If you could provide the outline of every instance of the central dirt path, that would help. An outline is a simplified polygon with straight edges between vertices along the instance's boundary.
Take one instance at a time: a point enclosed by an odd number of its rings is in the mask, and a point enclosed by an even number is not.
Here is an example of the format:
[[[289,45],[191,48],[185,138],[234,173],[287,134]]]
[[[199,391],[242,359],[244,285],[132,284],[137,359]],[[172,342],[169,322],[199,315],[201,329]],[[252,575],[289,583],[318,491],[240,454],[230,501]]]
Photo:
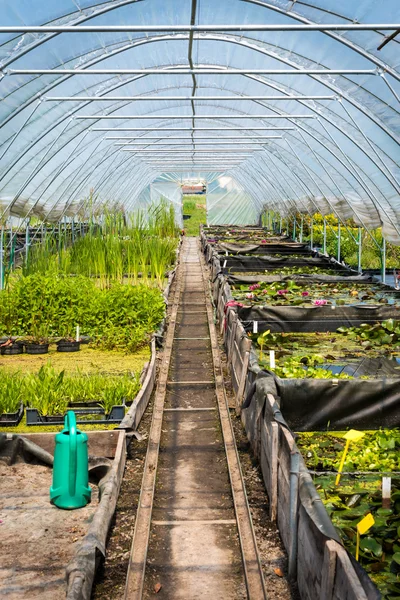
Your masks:
[[[218,598],[237,599],[247,598],[237,527],[215,391],[213,363],[205,302],[205,294],[197,240],[189,237],[185,242],[182,254],[182,289],[180,297],[165,402],[158,468],[146,570],[144,598],[153,598],[158,584],[162,586],[163,597],[177,599],[214,599]]]
[[[183,244],[170,314],[170,318],[155,401],[154,411],[126,587],[126,599],[153,598],[215,600],[219,598],[241,600],[249,597],[261,600],[265,597],[262,577],[241,475],[219,372],[219,357],[206,280],[203,276],[202,259],[197,238],[186,238]]]

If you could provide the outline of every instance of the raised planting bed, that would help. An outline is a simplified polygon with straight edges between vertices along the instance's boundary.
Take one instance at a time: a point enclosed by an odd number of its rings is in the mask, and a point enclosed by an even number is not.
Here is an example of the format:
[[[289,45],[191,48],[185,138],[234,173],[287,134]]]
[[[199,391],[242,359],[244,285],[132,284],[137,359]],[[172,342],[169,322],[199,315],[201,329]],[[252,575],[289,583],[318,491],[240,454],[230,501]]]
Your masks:
[[[390,334],[387,329],[387,325],[400,330],[400,326],[395,326],[393,320],[372,326],[365,326],[334,332],[298,333],[272,333],[267,330],[260,334],[249,334],[255,346],[256,353],[260,367],[269,369],[282,378],[312,378],[319,379],[359,377],[366,378],[375,378],[381,376],[400,376],[400,344],[398,340],[399,334],[395,333]],[[273,349],[276,366],[271,370],[269,352]],[[355,331],[359,331],[358,335],[352,335]]]
[[[340,537],[324,507],[320,496],[313,483],[313,478],[306,466],[286,421],[282,414],[276,401],[277,395],[276,390],[272,390],[267,377],[257,378],[248,407],[242,411],[242,420],[256,457],[260,462],[264,483],[268,492],[271,519],[277,522],[280,534],[288,554],[289,575],[296,578],[301,598],[313,600],[321,598],[335,600],[377,600],[381,597],[375,585],[361,566],[345,548]]]
[[[90,504],[77,510],[61,510],[50,504],[49,491],[52,480],[52,469],[54,442],[54,434],[38,434],[7,437],[0,433],[0,474],[1,478],[0,497],[1,530],[0,559],[3,575],[0,582],[0,594],[10,600],[21,600],[25,598],[39,598],[43,600],[58,600],[67,597],[71,600],[90,598],[91,588],[95,572],[101,557],[105,555],[107,535],[115,508],[124,469],[126,453],[125,432],[88,432],[90,486],[92,491]]]
[[[272,277],[278,275],[283,279],[288,279],[298,277],[314,278],[320,276],[326,276],[334,278],[341,277],[363,277],[367,280],[374,280],[371,276],[360,275],[353,271],[339,268],[335,269],[333,265],[330,267],[310,266],[304,265],[306,266],[284,266],[277,268],[268,268],[263,271],[254,271],[250,270],[244,271],[243,270],[235,271],[234,268],[223,269],[223,273],[228,277],[250,278],[253,280],[269,280],[264,278]]]
[[[310,269],[327,269],[341,275],[351,274],[356,276],[358,273],[349,269],[338,263],[333,259],[322,256],[309,254],[288,256],[278,255],[279,256],[271,255],[261,256],[251,255],[243,256],[223,255],[210,252],[208,259],[211,264],[212,270],[212,280],[220,273],[225,274],[233,272],[245,275],[251,272],[261,272],[268,275],[270,271],[277,271],[282,272],[282,269],[292,269],[299,270],[303,268]]]
[[[210,245],[214,252],[221,253],[227,253],[233,255],[275,255],[281,257],[293,255],[310,255],[310,246],[306,244],[288,241],[287,242],[283,241],[280,242],[274,241],[269,242],[265,241],[264,243],[246,244],[225,243],[219,242],[214,245]]]
[[[368,428],[383,426],[391,428],[400,426],[399,398],[398,333],[399,327],[392,321],[387,321],[385,328],[378,324],[372,327],[365,325],[357,330],[351,329],[347,332],[304,334],[287,333],[281,334],[269,333],[259,340],[263,347],[262,352],[260,346],[252,348],[251,338],[260,338],[262,334],[247,334],[235,311],[230,308],[227,313],[225,332],[225,343],[239,413],[243,398],[245,407],[249,400],[256,379],[262,377],[279,399],[280,406],[290,427],[297,431],[322,430],[328,427],[338,429],[349,427]],[[274,350],[276,366],[271,370],[269,350]]]
[[[345,547],[355,557],[357,553],[357,524],[368,515],[372,515],[374,522],[371,528],[360,537],[359,546],[359,562],[377,586],[385,600],[394,600],[400,598],[400,430],[382,430],[374,432],[368,432],[358,441],[351,441],[338,486],[336,481],[340,460],[345,448],[344,432],[302,433],[297,436],[297,444],[313,477],[313,481],[327,512]],[[390,491],[387,495],[382,492],[382,477],[390,477]]]
[[[254,320],[258,322],[258,331],[270,330],[276,332],[294,332],[335,331],[342,326],[358,326],[364,323],[373,324],[390,318],[398,319],[400,315],[400,299],[399,292],[387,286],[362,282],[315,282],[291,281],[269,283],[263,282],[256,284],[252,290],[247,289],[253,285],[241,284],[245,289],[233,291],[226,278],[220,277],[213,282],[213,298],[217,311],[218,320],[223,324],[227,307],[234,307],[247,330],[252,329]]]
[[[283,287],[280,282],[263,282],[250,284],[237,282],[231,285],[232,299],[246,306],[302,306],[306,307],[319,306],[357,306],[380,305],[378,304],[400,306],[400,293],[388,286],[378,284],[364,283],[363,281],[355,282],[340,281],[334,282],[306,281],[289,279]]]

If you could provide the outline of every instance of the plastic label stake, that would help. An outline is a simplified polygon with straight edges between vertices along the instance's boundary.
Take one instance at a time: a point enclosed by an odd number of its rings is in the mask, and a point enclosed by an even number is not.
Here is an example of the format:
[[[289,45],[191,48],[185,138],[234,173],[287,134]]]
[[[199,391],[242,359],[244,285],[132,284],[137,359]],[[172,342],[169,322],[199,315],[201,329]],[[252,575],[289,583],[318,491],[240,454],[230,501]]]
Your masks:
[[[270,367],[271,369],[275,369],[275,352],[274,350],[270,350],[269,353]]]
[[[80,328],[78,324],[76,327],[76,342],[79,342],[80,340]]]
[[[258,321],[253,321],[253,333],[258,333]]]
[[[374,525],[375,521],[371,513],[370,513],[360,521],[357,525],[357,534],[356,549],[356,553],[355,557],[358,562],[359,558],[360,536],[364,534]]]
[[[345,447],[343,453],[335,482],[335,485],[339,485],[342,471],[349,448],[351,441],[357,441],[361,439],[366,433],[352,429],[343,436],[346,441]]]
[[[382,507],[385,508],[390,508],[391,498],[391,477],[383,477],[382,480]]]
[[[225,260],[223,264],[223,268],[226,268],[227,262],[227,260]]]

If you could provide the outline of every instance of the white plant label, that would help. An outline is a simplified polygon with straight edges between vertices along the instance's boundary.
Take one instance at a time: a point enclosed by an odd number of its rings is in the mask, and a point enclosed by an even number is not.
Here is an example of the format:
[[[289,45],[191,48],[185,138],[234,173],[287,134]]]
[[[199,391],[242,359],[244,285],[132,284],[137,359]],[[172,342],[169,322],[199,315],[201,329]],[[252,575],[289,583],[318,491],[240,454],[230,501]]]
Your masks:
[[[270,350],[269,353],[270,367],[271,369],[275,369],[276,364],[275,363],[275,352],[274,350]]]
[[[253,333],[258,333],[258,321],[253,321]]]
[[[383,477],[382,480],[382,504],[383,508],[390,508],[391,488],[391,477]]]

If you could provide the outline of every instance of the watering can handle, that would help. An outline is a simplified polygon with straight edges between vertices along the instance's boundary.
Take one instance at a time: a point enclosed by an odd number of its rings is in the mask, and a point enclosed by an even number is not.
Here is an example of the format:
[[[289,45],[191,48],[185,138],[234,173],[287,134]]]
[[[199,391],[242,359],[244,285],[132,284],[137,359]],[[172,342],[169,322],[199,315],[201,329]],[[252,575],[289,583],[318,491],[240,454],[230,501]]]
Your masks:
[[[70,496],[74,496],[76,489],[77,463],[77,442],[76,421],[76,417],[74,411],[68,411],[65,418],[66,422],[65,424],[69,431],[69,492]]]

